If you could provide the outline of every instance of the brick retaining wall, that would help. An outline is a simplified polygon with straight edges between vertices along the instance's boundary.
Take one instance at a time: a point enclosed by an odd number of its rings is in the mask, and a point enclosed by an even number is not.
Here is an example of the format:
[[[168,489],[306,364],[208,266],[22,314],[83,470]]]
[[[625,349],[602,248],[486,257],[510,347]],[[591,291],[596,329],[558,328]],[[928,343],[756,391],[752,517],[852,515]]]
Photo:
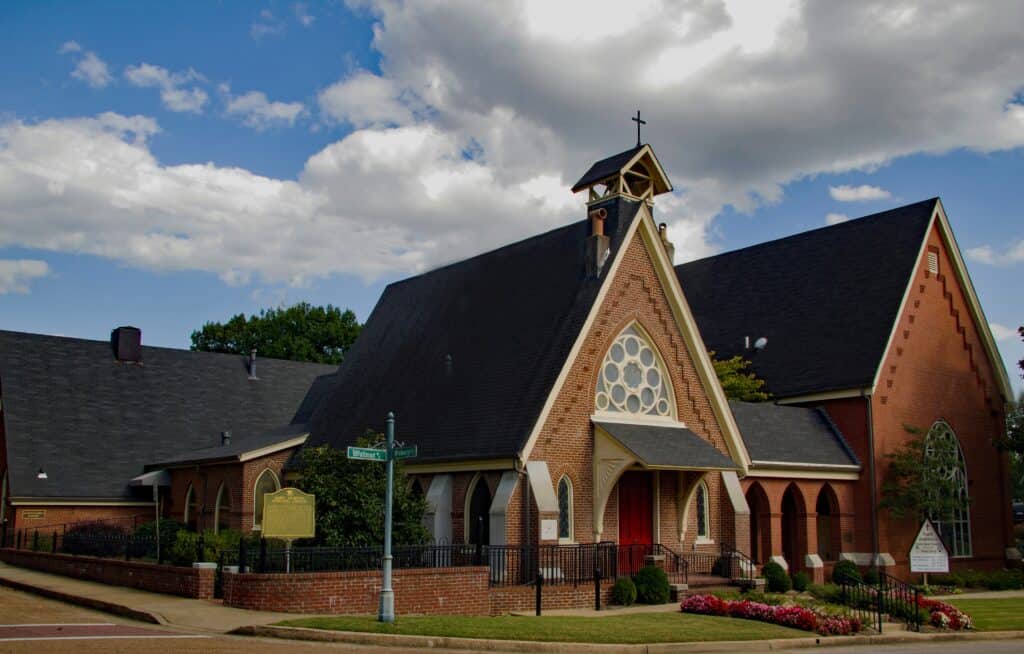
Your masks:
[[[223,594],[225,606],[264,611],[329,614],[377,614],[381,584],[381,571],[247,574],[224,573]],[[393,580],[397,613],[407,615],[501,615],[512,611],[533,610],[535,606],[535,590],[532,586],[488,587],[488,567],[462,567],[456,568],[412,569],[395,570]],[[593,585],[570,586],[543,587],[543,609],[590,607],[595,603]],[[602,584],[602,603],[607,604],[610,595],[611,581]]]
[[[197,569],[115,559],[19,550],[4,547],[0,552],[0,560],[12,565],[75,578],[192,598],[209,599],[213,597],[215,573],[214,569]]]

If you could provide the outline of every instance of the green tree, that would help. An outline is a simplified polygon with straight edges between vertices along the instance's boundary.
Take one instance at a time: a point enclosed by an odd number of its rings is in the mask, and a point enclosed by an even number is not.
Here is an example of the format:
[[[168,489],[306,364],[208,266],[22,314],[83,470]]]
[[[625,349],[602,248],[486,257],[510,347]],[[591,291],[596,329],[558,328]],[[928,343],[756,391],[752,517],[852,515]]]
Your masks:
[[[763,390],[766,381],[757,378],[753,372],[747,372],[752,363],[739,355],[723,360],[715,359],[715,352],[711,351],[709,355],[711,356],[715,371],[728,399],[750,402],[758,402],[768,400],[771,395]]]
[[[361,328],[352,310],[342,310],[331,305],[323,307],[302,302],[289,307],[261,310],[258,315],[237,314],[224,323],[208,322],[191,334],[191,350],[241,354],[246,355],[255,348],[262,357],[332,364],[340,364],[345,354],[357,338]]]
[[[927,453],[926,433],[921,429],[905,426],[906,431],[913,436],[900,448],[886,455],[889,463],[882,485],[880,507],[888,510],[891,516],[899,520],[906,518],[920,524],[926,517],[949,516],[958,507],[959,498],[956,481],[950,476],[942,473],[958,465],[956,452],[938,447]]]
[[[316,543],[333,546],[377,546],[383,544],[384,528],[384,509],[386,482],[386,467],[383,463],[348,460],[344,451],[325,446],[302,450],[303,467],[302,476],[297,485],[306,492],[316,494]],[[400,463],[396,462],[393,504],[393,541],[396,546],[427,543],[430,536],[422,521],[427,507],[425,498],[413,492]],[[382,441],[382,437],[369,432],[357,445],[366,446]]]
[[[996,441],[996,447],[1009,453],[1011,466],[1011,479],[1013,487],[1013,498],[1019,500],[1024,499],[1024,392],[1015,401],[1008,404],[1006,419],[1006,433],[1005,437]]]

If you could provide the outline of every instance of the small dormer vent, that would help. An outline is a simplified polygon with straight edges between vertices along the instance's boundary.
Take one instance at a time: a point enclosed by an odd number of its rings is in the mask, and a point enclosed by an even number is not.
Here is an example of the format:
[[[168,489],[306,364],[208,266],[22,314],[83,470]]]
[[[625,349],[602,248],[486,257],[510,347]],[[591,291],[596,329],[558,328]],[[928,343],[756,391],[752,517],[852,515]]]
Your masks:
[[[933,275],[937,275],[939,271],[938,251],[929,250],[927,254],[927,268],[929,273]]]

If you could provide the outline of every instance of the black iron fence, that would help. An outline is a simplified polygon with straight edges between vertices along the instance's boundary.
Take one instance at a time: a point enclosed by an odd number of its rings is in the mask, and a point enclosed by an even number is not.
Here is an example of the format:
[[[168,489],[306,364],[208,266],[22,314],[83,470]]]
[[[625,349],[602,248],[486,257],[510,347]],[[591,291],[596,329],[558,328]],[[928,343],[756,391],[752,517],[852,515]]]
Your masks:
[[[926,612],[920,606],[921,593],[918,588],[886,573],[879,572],[877,584],[868,584],[863,582],[845,583],[841,585],[841,600],[855,616],[861,619],[863,623],[881,633],[886,616],[893,621],[905,623],[910,630],[919,631],[923,622],[928,620],[921,615]]]

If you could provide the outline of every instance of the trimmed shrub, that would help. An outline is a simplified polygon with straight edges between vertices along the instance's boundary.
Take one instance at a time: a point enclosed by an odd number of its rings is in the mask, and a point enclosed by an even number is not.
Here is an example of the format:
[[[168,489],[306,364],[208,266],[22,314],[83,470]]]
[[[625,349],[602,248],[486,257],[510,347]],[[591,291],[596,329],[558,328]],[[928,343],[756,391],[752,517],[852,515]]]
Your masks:
[[[133,558],[157,558],[156,543],[156,522],[152,521],[141,525],[135,529],[132,540],[129,546],[130,554]],[[184,524],[174,520],[162,518],[160,522],[160,546],[165,558],[171,558],[166,555],[174,545],[178,531],[186,528]]]
[[[611,590],[611,601],[615,604],[625,606],[629,606],[634,604],[637,598],[637,587],[629,577],[619,577],[616,581]]]
[[[789,576],[779,563],[769,562],[763,566],[763,575],[766,580],[766,590],[770,592],[779,593],[784,593],[788,591],[792,588],[792,583]]]
[[[670,590],[669,583],[666,573],[662,569],[652,565],[648,565],[641,569],[634,578],[637,594],[637,601],[644,604],[663,604],[668,602],[670,598]]]
[[[217,561],[221,552],[227,550],[238,549],[241,538],[241,533],[234,530],[221,529],[217,534],[210,530],[206,530],[201,534],[183,529],[176,532],[176,538],[170,550],[170,560],[176,565],[189,565],[200,561],[213,562]],[[202,537],[202,552],[199,551],[200,539]]]
[[[832,578],[833,583],[839,585],[860,583],[862,579],[861,575],[855,563],[847,560],[842,560],[837,563],[833,569]]]
[[[809,585],[810,581],[809,575],[806,572],[800,571],[791,576],[792,588],[798,592],[802,592],[806,591]]]
[[[809,593],[817,599],[827,603],[836,604],[842,603],[842,591],[840,587],[835,584],[829,583],[827,584],[810,584],[807,589]]]
[[[863,574],[863,583],[870,585],[875,586],[879,585],[880,581],[880,575],[877,568],[870,568]]]

